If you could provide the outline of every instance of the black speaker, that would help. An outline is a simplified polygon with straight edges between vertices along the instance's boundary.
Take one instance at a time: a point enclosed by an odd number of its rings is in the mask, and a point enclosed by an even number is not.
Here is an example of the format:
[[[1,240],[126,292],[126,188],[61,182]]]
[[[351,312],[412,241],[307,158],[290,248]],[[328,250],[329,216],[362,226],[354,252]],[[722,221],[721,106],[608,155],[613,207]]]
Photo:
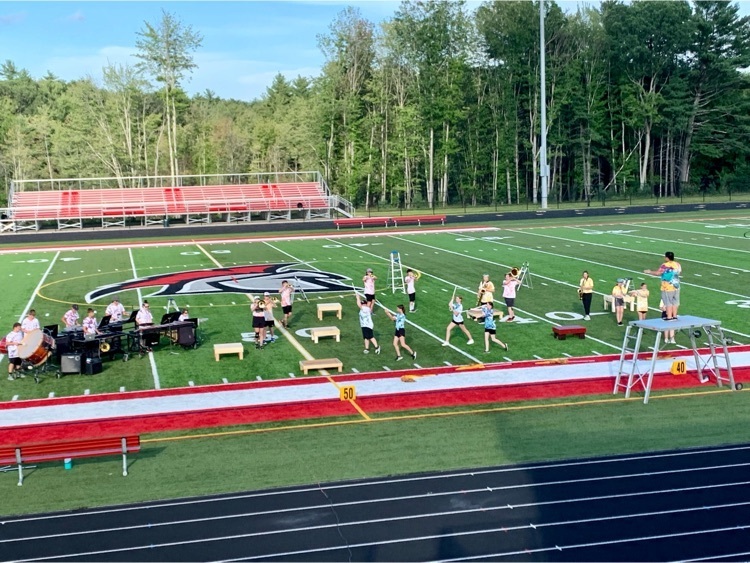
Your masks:
[[[185,326],[178,329],[177,340],[178,345],[187,347],[195,345],[195,326]]]
[[[65,354],[60,357],[60,373],[65,374],[81,374],[81,354]]]
[[[85,370],[87,375],[93,375],[101,373],[103,368],[101,358],[86,358],[85,365]]]

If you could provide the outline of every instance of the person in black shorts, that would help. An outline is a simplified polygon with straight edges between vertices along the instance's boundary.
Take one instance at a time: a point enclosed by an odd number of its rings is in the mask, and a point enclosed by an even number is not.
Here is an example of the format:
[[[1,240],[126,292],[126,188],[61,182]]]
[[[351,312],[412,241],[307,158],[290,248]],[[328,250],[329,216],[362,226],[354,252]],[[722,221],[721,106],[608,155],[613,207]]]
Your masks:
[[[21,371],[22,359],[19,355],[18,347],[21,346],[24,335],[21,329],[22,324],[17,322],[13,324],[12,331],[5,337],[8,357],[8,379],[12,381],[12,380],[16,379],[15,372],[19,372],[19,377],[25,377]]]
[[[264,344],[266,330],[265,307],[263,301],[259,298],[256,297],[251,307],[252,319],[252,324],[255,335],[255,341],[256,349],[262,349]]]

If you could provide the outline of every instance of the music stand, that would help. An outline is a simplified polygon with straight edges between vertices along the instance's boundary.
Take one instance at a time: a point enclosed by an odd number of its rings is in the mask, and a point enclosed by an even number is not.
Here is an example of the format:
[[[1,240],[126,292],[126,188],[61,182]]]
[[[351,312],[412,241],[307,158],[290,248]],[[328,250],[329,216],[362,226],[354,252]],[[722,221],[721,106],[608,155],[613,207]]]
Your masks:
[[[128,319],[121,321],[121,324],[132,323],[130,322],[134,323],[136,319],[136,317],[138,313],[138,309],[134,309],[131,313]]]
[[[48,334],[54,339],[58,338],[59,330],[59,328],[57,324],[52,324],[54,325],[46,325],[43,327],[43,331]]]
[[[111,320],[111,315],[105,315],[102,319],[98,326],[99,330],[100,329],[109,325]]]

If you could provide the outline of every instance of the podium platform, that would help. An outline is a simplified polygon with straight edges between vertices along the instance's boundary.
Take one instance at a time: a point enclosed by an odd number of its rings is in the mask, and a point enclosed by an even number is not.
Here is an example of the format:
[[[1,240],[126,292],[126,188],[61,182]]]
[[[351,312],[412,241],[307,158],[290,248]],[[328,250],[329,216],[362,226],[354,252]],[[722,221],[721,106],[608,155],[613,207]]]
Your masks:
[[[720,321],[716,320],[686,315],[681,315],[674,321],[667,321],[660,318],[632,321],[628,323],[623,342],[613,394],[617,394],[622,389],[628,399],[632,389],[640,385],[645,392],[644,405],[648,402],[658,355],[661,350],[663,331],[672,330],[688,334],[699,379],[703,383],[708,382],[711,374],[720,388],[726,382],[732,391],[736,389],[727,346],[727,340],[724,336]],[[638,354],[646,331],[656,333],[651,359],[639,359]],[[699,354],[697,338],[703,336],[707,339],[709,354],[704,358]],[[719,365],[723,359],[724,366]]]

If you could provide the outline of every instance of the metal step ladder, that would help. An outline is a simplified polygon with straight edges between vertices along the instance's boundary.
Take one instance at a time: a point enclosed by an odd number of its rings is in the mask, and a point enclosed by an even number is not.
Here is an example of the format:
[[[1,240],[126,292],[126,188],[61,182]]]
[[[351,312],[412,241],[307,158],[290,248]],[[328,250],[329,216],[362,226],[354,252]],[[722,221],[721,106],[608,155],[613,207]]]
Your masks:
[[[404,280],[403,267],[400,257],[400,253],[394,249],[390,254],[390,267],[387,285],[390,285],[392,289],[392,293],[396,293],[396,291],[400,291],[406,294],[406,289]]]
[[[626,398],[629,398],[631,389],[639,383],[646,389],[646,383],[645,378],[648,373],[641,371],[638,356],[643,335],[643,329],[628,324],[626,329],[620,356],[614,390],[613,394],[617,394],[620,389],[624,390]],[[661,334],[658,332],[655,349],[657,352]],[[623,380],[627,375],[627,381],[623,382]]]

